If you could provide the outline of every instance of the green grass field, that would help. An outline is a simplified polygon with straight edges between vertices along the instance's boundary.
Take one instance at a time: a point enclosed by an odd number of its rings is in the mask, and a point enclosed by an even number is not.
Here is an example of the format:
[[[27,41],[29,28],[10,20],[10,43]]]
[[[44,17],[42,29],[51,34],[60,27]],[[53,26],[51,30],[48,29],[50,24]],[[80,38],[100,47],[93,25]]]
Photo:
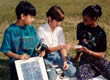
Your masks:
[[[47,10],[48,10],[50,6],[55,5],[59,5],[63,9],[65,13],[65,17],[64,21],[63,21],[61,26],[63,27],[66,38],[66,41],[69,42],[76,42],[76,27],[79,22],[83,20],[82,19],[81,13],[84,8],[89,5],[94,4],[92,5],[98,4],[102,6],[103,13],[102,17],[98,20],[98,22],[102,27],[105,31],[107,35],[107,42],[108,40],[107,46],[108,46],[106,54],[107,57],[110,61],[110,20],[109,22],[110,18],[110,0],[27,0],[30,2],[34,5],[35,5],[35,6],[37,10],[37,17],[36,15],[34,24],[36,28],[41,24],[46,22],[47,19],[46,18],[45,14]],[[16,20],[15,11],[14,11],[16,6],[20,0],[0,0],[0,44],[1,46],[3,35],[5,30],[8,26],[10,24],[16,22]],[[8,63],[7,59],[9,59],[1,53],[0,54],[0,80],[9,80],[9,72]],[[72,55],[73,57],[76,53],[72,50],[70,52],[71,57]]]

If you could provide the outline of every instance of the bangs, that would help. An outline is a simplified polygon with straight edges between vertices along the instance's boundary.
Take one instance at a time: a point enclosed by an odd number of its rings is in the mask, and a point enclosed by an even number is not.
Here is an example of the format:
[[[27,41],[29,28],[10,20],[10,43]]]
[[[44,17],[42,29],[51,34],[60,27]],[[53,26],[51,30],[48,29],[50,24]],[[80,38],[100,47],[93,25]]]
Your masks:
[[[34,8],[25,8],[27,9],[23,9],[25,10],[21,12],[24,12],[25,15],[28,15],[29,14],[33,16],[36,16],[36,9]]]
[[[55,20],[58,21],[62,21],[64,18],[64,16],[56,16]]]
[[[31,8],[29,11],[29,14],[33,16],[36,16],[36,9],[35,8]]]
[[[64,12],[63,11],[59,6],[55,5],[56,6],[52,6],[48,11],[46,15],[48,16],[46,17],[50,16],[52,19],[53,21],[53,19],[57,21],[62,21],[64,18]]]
[[[64,18],[64,12],[58,9],[56,9],[56,10],[53,14],[52,18],[56,20],[57,21],[62,21]]]

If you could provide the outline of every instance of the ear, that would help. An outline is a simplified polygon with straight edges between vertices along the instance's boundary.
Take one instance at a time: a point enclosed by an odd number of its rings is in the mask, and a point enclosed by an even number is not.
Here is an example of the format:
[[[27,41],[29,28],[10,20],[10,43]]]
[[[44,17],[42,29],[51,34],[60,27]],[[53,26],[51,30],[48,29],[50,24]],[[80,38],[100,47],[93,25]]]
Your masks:
[[[93,20],[96,21],[97,19],[97,17],[94,17]]]
[[[24,20],[25,15],[22,13],[21,15],[21,19]]]

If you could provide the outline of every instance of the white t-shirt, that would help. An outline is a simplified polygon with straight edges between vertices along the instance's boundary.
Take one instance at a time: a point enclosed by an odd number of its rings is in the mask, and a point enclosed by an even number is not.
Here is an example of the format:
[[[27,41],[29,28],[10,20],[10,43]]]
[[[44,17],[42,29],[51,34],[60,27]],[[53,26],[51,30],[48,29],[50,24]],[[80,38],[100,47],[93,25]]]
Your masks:
[[[40,40],[42,40],[44,44],[45,44],[50,47],[55,47],[59,45],[61,45],[65,43],[65,39],[64,34],[62,28],[58,26],[58,27],[55,28],[54,32],[52,32],[50,27],[48,23],[40,25],[38,29],[37,30],[37,34]]]

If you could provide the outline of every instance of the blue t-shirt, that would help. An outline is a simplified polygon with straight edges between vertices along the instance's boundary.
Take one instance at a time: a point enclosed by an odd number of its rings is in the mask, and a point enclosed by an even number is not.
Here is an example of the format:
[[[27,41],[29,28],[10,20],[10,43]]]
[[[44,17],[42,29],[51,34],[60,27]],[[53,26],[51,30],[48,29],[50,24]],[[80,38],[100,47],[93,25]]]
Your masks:
[[[10,51],[16,53],[16,54],[20,54],[21,55],[25,53],[26,54],[30,55],[32,58],[32,56],[36,56],[37,55],[34,51],[34,49],[37,45],[39,41],[38,36],[37,38],[36,32],[33,26],[34,25],[24,26],[19,26],[15,24],[11,24],[6,30],[4,34],[4,36],[1,48],[1,50],[0,48],[1,52],[6,53]],[[9,62],[13,62],[14,60],[15,59],[11,58],[10,57]]]

